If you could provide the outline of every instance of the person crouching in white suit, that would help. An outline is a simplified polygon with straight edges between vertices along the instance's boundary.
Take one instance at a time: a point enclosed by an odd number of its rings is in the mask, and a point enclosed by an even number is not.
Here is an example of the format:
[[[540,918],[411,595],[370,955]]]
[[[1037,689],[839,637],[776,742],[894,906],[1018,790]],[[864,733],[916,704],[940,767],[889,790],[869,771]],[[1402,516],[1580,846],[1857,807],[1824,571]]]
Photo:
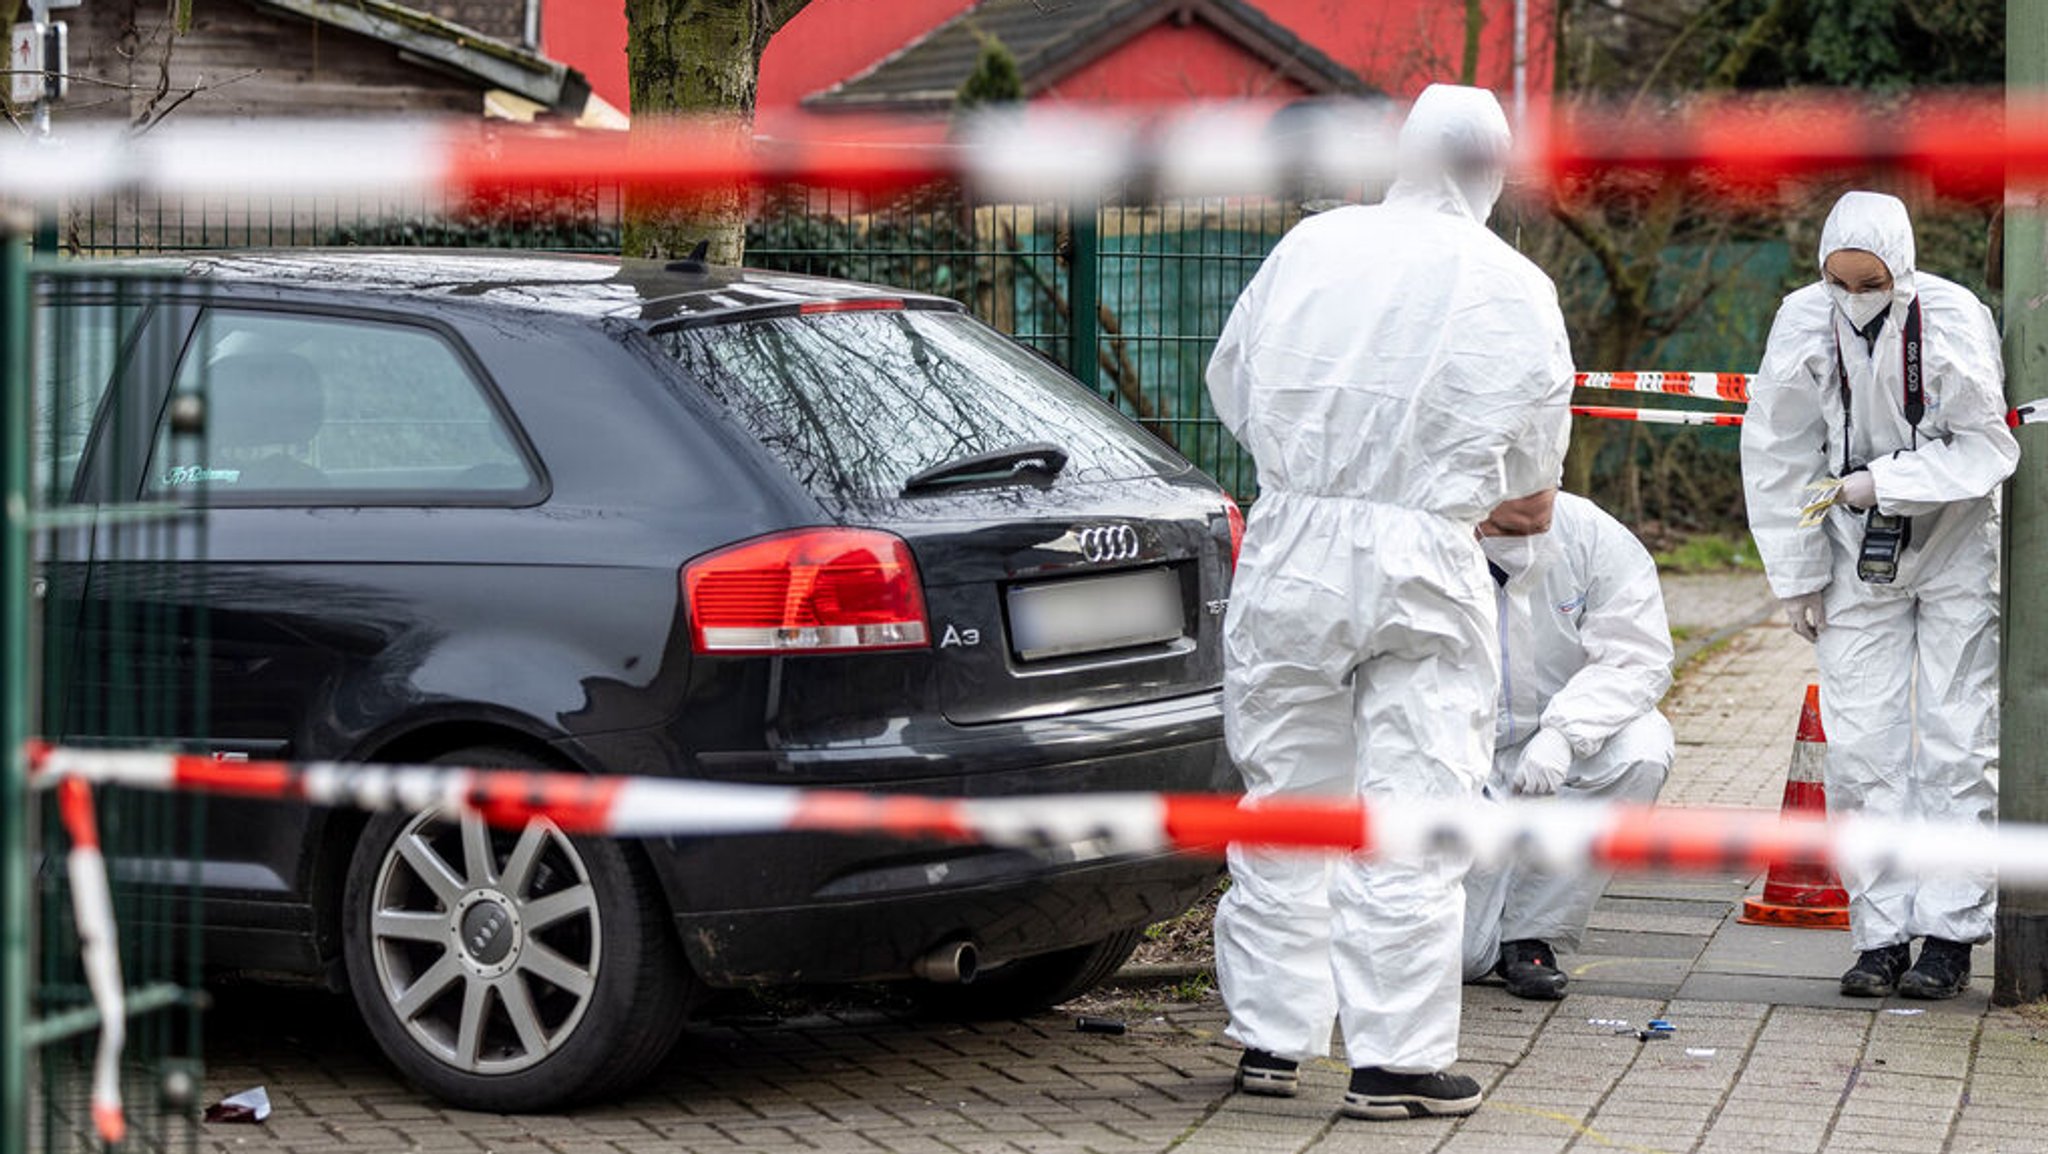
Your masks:
[[[1489,798],[1551,797],[1563,802],[1655,802],[1675,757],[1674,731],[1656,707],[1670,685],[1673,649],[1655,563],[1631,531],[1588,500],[1551,490],[1500,505],[1478,529],[1493,580],[1500,628],[1501,680]],[[1517,998],[1562,999],[1569,981],[1556,956],[1580,948],[1594,904],[1612,874],[1596,871],[1553,873],[1520,864],[1469,872],[1465,882],[1464,974],[1468,982],[1496,973]]]

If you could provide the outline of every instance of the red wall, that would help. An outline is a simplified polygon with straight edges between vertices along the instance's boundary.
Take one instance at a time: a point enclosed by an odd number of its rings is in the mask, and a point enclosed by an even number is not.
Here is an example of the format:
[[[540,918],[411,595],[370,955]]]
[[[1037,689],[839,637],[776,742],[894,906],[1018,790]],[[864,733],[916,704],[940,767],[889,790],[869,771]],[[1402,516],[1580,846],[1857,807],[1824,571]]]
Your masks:
[[[855,75],[969,7],[974,0],[814,0],[771,39],[764,54],[759,74],[757,100],[760,107],[795,106],[802,98]]]
[[[1367,80],[1397,96],[1411,96],[1431,80],[1455,79],[1463,59],[1464,5],[1453,0],[1253,0],[1264,12]],[[815,0],[768,44],[758,82],[761,109],[793,109],[803,97],[859,72],[972,4],[974,0]],[[1210,29],[1161,25],[1057,86],[1058,95],[1070,99],[1154,99],[1253,92],[1264,72],[1247,71],[1251,60]],[[599,0],[555,0],[543,7],[543,51],[585,72],[598,94],[621,109],[628,107],[624,4]],[[1486,0],[1479,79],[1509,102],[1512,90],[1513,0]],[[1552,74],[1555,0],[1528,0],[1527,85],[1532,98],[1547,94]]]
[[[1261,10],[1370,82],[1399,98],[1411,97],[1429,82],[1457,80],[1464,52],[1464,3],[1442,0],[1253,0]],[[1513,0],[1485,0],[1477,82],[1496,90],[1508,106],[1512,95]],[[1531,99],[1547,97],[1553,72],[1555,0],[1527,0],[1526,85]]]
[[[621,110],[629,110],[629,86],[626,50],[627,22],[623,0],[556,0],[542,5],[541,52],[582,72],[589,79],[594,93]]]
[[[1290,81],[1275,77],[1270,66],[1209,26],[1198,24],[1181,27],[1163,21],[1051,87],[1046,96],[1072,101],[1150,103],[1190,99],[1244,96],[1283,100],[1307,94],[1307,90]]]

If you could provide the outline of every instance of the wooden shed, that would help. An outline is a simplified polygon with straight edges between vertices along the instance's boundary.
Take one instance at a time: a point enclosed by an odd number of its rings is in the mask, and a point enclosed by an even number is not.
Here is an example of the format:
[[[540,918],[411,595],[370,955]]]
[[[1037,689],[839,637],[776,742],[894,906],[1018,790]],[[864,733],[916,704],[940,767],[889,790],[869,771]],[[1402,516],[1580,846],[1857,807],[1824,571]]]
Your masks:
[[[451,10],[481,9],[496,36],[436,15],[429,7],[450,8],[449,2],[412,6],[381,0],[207,0],[192,5],[189,28],[173,29],[161,0],[89,0],[59,14],[70,26],[70,94],[55,112],[60,122],[117,120],[145,124],[172,112],[179,117],[354,117],[404,114],[485,115],[488,97],[504,93],[519,107],[574,121],[583,112],[591,90],[580,72],[502,35],[511,29],[516,2],[455,4]]]

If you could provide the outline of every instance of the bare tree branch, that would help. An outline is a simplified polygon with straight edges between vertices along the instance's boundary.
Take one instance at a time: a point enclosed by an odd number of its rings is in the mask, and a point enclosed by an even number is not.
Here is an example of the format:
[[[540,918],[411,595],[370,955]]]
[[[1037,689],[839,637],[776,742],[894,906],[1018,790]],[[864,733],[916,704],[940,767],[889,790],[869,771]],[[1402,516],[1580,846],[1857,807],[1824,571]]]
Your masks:
[[[807,6],[811,0],[760,0],[757,19],[759,29],[758,38],[762,45]]]
[[[1559,202],[1552,202],[1551,215],[1592,255],[1610,284],[1618,284],[1624,273],[1626,264],[1619,247],[1607,232],[1599,230],[1588,219]]]
[[[1629,105],[1632,114],[1640,107],[1680,51],[1713,20],[1732,4],[1733,0],[1717,0],[1702,8],[1671,40],[1642,81]]]
[[[1735,43],[1708,79],[1709,87],[1720,89],[1732,88],[1748,64],[1776,32],[1786,13],[1788,0],[1773,0],[1738,36]]]

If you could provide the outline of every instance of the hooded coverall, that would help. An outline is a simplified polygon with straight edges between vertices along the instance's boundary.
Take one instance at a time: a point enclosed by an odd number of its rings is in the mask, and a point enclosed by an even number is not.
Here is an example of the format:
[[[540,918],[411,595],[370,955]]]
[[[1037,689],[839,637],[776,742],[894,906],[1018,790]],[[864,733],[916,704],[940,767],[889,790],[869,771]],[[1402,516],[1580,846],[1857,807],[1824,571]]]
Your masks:
[[[1554,287],[1542,271],[1485,228],[1504,166],[1509,131],[1497,101],[1485,91],[1434,85],[1419,97],[1402,129],[1400,172],[1383,205],[1342,208],[1303,220],[1278,244],[1236,303],[1206,374],[1216,413],[1256,462],[1261,493],[1250,514],[1226,619],[1225,716],[1227,743],[1244,779],[1248,807],[1277,796],[1442,798],[1472,795],[1488,773],[1497,676],[1492,590],[1473,530],[1498,502],[1556,484],[1568,435],[1572,363]],[[1219,903],[1215,931],[1219,980],[1231,1017],[1228,1034],[1250,1048],[1297,1060],[1328,1053],[1332,1021],[1339,1017],[1349,1064],[1406,1073],[1438,1072],[1457,1058],[1463,861],[1377,861],[1231,847],[1232,884]],[[1484,167],[1456,163],[1478,152],[1491,159]]]
[[[1655,562],[1630,530],[1585,498],[1561,492],[1556,495],[1550,531],[1524,539],[1532,546],[1528,567],[1496,579],[1502,676],[1489,797],[1507,798],[1522,751],[1541,728],[1559,732],[1572,749],[1571,767],[1555,795],[1561,803],[1604,801],[1653,803],[1675,758],[1672,726],[1655,707],[1671,683],[1672,645]],[[1472,871],[1466,878],[1465,973],[1468,980],[1487,974],[1499,959],[1502,941],[1540,940],[1561,951],[1578,950],[1594,903],[1611,875],[1606,872],[1549,873],[1523,866]]]
[[[1838,202],[1822,228],[1820,262],[1842,249],[1863,249],[1882,260],[1894,282],[1873,344],[1858,333],[1822,283],[1786,296],[1776,317],[1743,426],[1741,448],[1749,519],[1774,591],[1782,599],[1824,590],[1825,621],[1815,641],[1826,729],[1825,791],[1831,814],[1866,810],[1889,817],[1990,823],[1994,818],[1997,729],[1999,487],[2018,462],[2018,447],[2005,422],[2000,342],[1987,309],[1968,290],[1914,268],[1914,240],[1905,206],[1890,196],[1852,191]],[[1986,940],[1992,929],[1994,888],[1988,871],[1926,878],[1843,869],[1855,949],[1867,952],[1927,935],[1964,943]],[[1911,517],[1910,539],[1891,584],[1870,584],[1856,573],[1866,516],[1842,504],[1830,509],[1821,528],[1798,528],[1803,485],[1867,465],[1880,512]],[[1915,429],[1906,418],[1905,327],[1916,299],[1920,310],[1925,413]]]

